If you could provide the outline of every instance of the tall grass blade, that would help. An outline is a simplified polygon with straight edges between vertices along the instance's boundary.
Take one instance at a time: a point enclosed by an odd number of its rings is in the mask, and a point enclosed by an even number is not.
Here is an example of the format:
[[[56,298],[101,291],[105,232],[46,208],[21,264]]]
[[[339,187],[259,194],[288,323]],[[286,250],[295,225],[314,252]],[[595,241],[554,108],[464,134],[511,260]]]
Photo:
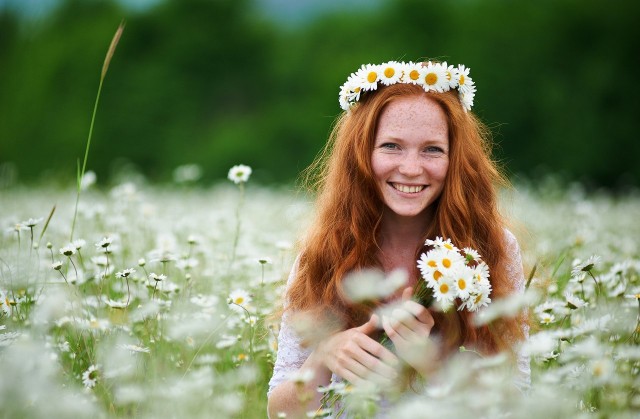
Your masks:
[[[51,210],[44,225],[39,238],[38,241],[38,243],[39,245],[44,235],[53,216],[56,209],[56,205],[54,205]]]
[[[82,168],[77,173],[77,194],[70,236],[70,241],[73,241],[73,237],[81,191],[81,182],[85,172],[91,141],[96,114],[103,84],[108,68],[112,58],[125,26],[124,21],[122,21],[115,33],[108,50],[102,68],[100,80],[96,97],[92,114],[85,152]],[[80,166],[78,161],[78,168]]]

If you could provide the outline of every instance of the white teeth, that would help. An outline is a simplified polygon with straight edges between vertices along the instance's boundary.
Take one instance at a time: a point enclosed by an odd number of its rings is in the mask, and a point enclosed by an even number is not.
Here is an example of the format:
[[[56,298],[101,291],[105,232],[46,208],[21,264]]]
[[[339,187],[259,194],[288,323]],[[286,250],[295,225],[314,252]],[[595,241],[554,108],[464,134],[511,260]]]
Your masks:
[[[405,193],[416,193],[422,191],[424,188],[424,186],[411,186],[400,184],[394,183],[390,184],[397,190],[398,190]]]

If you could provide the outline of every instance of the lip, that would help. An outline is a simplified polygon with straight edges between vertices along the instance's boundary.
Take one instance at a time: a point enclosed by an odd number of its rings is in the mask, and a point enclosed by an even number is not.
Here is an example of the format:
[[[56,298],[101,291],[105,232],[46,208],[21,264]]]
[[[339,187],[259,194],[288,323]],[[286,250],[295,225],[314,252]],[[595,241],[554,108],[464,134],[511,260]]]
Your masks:
[[[403,194],[412,195],[416,195],[425,190],[429,185],[421,184],[404,183],[394,182],[388,182],[389,186],[396,191]]]

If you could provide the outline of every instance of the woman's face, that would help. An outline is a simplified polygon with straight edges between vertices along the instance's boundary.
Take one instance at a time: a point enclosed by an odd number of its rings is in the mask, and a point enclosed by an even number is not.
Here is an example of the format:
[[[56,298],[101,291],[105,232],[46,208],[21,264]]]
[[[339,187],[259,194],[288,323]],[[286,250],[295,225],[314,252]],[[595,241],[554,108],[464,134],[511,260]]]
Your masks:
[[[449,164],[449,140],[447,118],[440,105],[431,98],[421,95],[399,98],[385,106],[379,118],[372,157],[372,168],[385,205],[399,217],[414,217],[420,214],[432,204],[441,194]]]

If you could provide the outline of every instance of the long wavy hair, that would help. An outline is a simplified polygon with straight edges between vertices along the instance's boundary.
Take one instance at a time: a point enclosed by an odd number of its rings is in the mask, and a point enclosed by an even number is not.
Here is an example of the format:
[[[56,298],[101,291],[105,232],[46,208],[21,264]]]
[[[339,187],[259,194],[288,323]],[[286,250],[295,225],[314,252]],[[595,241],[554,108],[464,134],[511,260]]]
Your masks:
[[[435,202],[433,222],[424,234],[424,239],[440,236],[451,239],[459,248],[471,247],[479,251],[491,271],[492,299],[498,299],[513,292],[513,284],[505,269],[506,249],[504,222],[498,211],[497,188],[509,185],[491,158],[491,143],[488,129],[471,113],[463,110],[456,91],[441,93],[426,93],[421,87],[409,84],[397,84],[389,86],[380,86],[376,92],[366,92],[355,107],[339,116],[325,147],[305,173],[306,184],[318,193],[315,218],[301,244],[301,250],[295,277],[287,292],[288,310],[314,312],[327,318],[339,319],[342,329],[354,327],[366,322],[371,314],[372,306],[350,302],[342,290],[342,282],[348,273],[366,268],[382,268],[377,258],[380,224],[385,207],[371,167],[371,160],[378,121],[384,107],[400,97],[425,95],[437,102],[443,109],[448,120],[449,140],[449,166],[441,196]],[[436,327],[447,351],[453,351],[461,345],[472,346],[488,354],[510,348],[522,335],[520,319],[506,319],[479,328],[473,325],[471,312],[454,310],[448,313],[434,313]],[[416,260],[423,249],[416,248]]]

